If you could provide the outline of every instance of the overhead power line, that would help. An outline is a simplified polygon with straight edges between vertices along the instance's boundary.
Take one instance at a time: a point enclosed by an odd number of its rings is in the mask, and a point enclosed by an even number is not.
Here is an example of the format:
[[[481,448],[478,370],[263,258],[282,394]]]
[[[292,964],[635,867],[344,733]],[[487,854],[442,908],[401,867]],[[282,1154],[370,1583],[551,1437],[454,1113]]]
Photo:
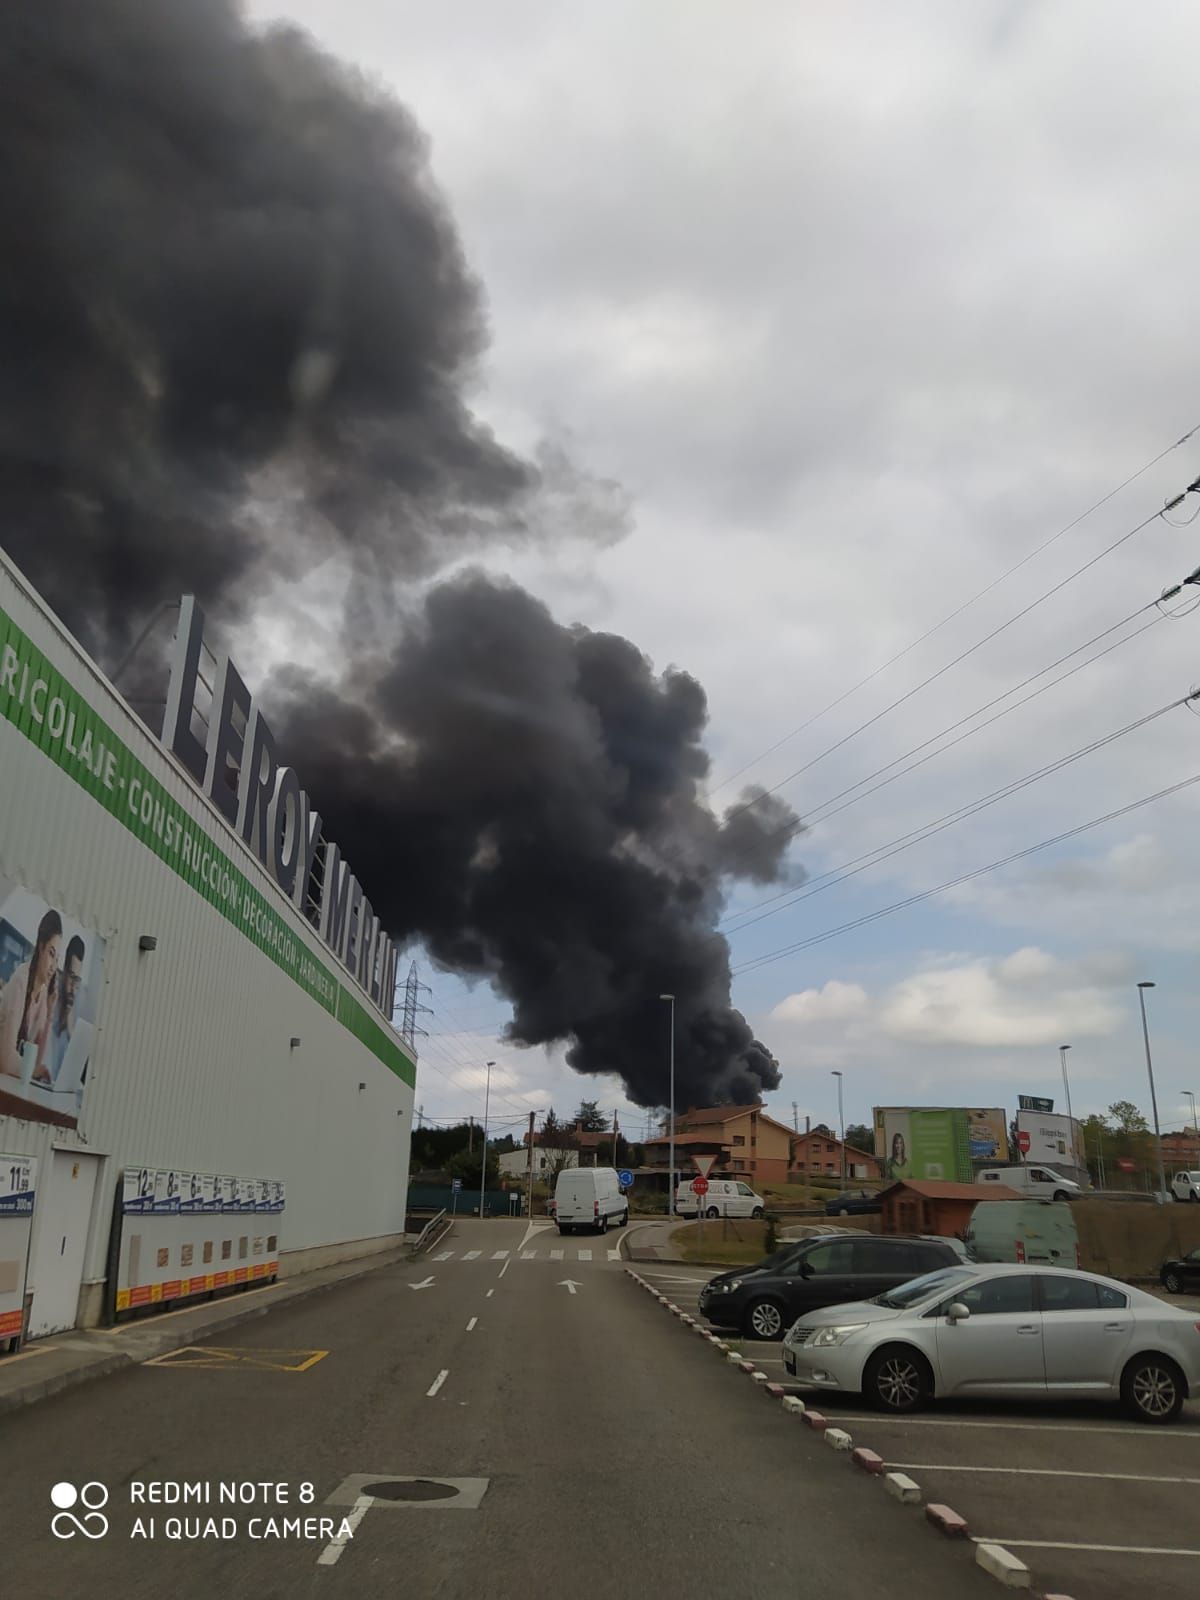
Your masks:
[[[755,958],[733,969],[734,975],[742,975],[900,911],[981,876],[1033,855],[1186,789],[1200,782],[1199,773],[1033,845],[857,918]]]
[[[709,791],[711,797],[808,728],[872,681],[1008,579],[1166,457],[1186,443],[1200,430],[1200,423],[1124,479],[1063,527],[941,619],[831,701],[722,780]],[[1163,509],[1171,509],[1179,502],[1180,496]]]
[[[732,936],[846,880],[955,825],[1151,723],[1169,712],[1200,698],[1200,691],[1193,691],[1028,774],[893,840],[823,873],[792,893],[784,902],[747,919],[728,932]]]

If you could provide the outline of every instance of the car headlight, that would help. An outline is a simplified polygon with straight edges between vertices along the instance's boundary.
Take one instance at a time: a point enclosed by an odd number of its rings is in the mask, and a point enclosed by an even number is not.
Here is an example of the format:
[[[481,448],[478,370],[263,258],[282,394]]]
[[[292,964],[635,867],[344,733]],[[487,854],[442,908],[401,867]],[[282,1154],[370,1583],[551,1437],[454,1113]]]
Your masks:
[[[706,1292],[713,1293],[727,1293],[732,1292],[738,1289],[742,1286],[742,1280],[735,1280],[723,1282],[715,1282],[708,1285]]]
[[[819,1348],[839,1345],[852,1334],[864,1328],[868,1324],[860,1323],[827,1327],[817,1329],[808,1342],[809,1348]]]

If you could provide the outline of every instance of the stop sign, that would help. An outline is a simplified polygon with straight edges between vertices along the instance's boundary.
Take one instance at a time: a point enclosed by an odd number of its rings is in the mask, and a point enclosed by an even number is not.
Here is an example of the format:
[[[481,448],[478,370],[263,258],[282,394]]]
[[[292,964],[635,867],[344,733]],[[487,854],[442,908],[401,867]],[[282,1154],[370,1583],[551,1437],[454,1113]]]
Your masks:
[[[709,1186],[708,1178],[698,1177],[692,1180],[691,1185],[692,1192],[698,1196],[702,1196],[707,1193]]]
[[[1017,1134],[1017,1144],[1020,1151],[1023,1155],[1028,1154],[1031,1144],[1031,1135],[1026,1131],[1019,1131]]]

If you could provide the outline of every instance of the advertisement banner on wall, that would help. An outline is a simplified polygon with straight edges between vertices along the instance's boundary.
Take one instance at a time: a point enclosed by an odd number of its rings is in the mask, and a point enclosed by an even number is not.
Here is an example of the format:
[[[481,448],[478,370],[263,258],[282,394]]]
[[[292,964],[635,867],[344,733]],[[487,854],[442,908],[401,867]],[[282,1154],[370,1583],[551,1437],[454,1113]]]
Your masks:
[[[0,1343],[21,1338],[24,1327],[24,1305],[29,1247],[35,1196],[37,1163],[29,1156],[0,1153]]]
[[[1002,1108],[966,1108],[968,1127],[969,1151],[972,1163],[1006,1162],[1009,1154],[1006,1111]]]
[[[0,877],[0,1114],[74,1129],[79,1121],[103,979],[104,941],[100,936],[13,879]]]
[[[972,1181],[968,1112],[961,1108],[875,1108],[876,1153],[883,1158],[885,1177],[890,1181],[907,1178],[935,1181]]]
[[[1064,1115],[1021,1110],[1017,1115],[1018,1134],[1028,1135],[1028,1149],[1022,1151],[1022,1159],[1027,1162],[1053,1165],[1057,1163],[1080,1167],[1084,1165],[1082,1134],[1078,1123]]]

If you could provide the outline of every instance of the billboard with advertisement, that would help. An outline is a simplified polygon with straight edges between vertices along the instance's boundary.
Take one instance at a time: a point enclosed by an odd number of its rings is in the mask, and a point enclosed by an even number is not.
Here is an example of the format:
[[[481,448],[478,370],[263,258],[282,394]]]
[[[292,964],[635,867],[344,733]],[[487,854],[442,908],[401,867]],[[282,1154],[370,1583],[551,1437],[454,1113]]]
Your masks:
[[[892,1181],[902,1178],[967,1182],[973,1181],[978,1164],[1008,1160],[1007,1116],[1003,1108],[892,1107],[874,1109],[875,1150],[884,1163],[884,1176]]]
[[[0,1346],[20,1339],[24,1330],[24,1305],[29,1247],[37,1177],[37,1162],[27,1155],[0,1153]]]
[[[13,879],[0,878],[0,1114],[74,1129],[78,1125],[103,979],[104,939]]]
[[[1062,1164],[1078,1167],[1085,1166],[1082,1133],[1078,1123],[1064,1115],[1022,1110],[1016,1114],[1022,1161],[1051,1165]],[[1024,1148],[1027,1136],[1028,1148]]]

